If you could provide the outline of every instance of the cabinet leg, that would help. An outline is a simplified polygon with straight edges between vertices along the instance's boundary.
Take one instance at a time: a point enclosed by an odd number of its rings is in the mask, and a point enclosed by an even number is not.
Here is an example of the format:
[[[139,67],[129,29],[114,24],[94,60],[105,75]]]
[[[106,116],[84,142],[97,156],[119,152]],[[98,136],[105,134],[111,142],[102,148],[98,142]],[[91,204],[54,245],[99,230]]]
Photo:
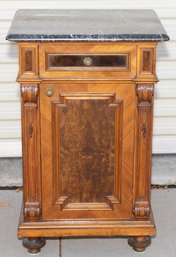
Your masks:
[[[129,237],[128,242],[129,245],[132,246],[135,251],[140,252],[145,251],[145,250],[151,243],[151,238],[148,236],[138,236],[134,237]]]
[[[44,238],[36,237],[32,237],[34,238],[23,238],[22,243],[25,248],[27,248],[28,252],[32,254],[36,254],[36,253],[40,252],[41,249],[44,245],[45,247],[46,242]]]

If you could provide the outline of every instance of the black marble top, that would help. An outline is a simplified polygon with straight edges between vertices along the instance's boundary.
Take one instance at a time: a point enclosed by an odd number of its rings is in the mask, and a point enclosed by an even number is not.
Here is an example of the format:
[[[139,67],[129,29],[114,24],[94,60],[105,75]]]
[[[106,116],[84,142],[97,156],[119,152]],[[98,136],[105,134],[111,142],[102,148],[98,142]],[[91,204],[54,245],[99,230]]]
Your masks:
[[[12,41],[167,41],[169,38],[165,31],[156,14],[153,10],[99,10],[53,10],[55,9],[47,10],[24,10],[22,9],[17,11],[14,18],[6,39]]]

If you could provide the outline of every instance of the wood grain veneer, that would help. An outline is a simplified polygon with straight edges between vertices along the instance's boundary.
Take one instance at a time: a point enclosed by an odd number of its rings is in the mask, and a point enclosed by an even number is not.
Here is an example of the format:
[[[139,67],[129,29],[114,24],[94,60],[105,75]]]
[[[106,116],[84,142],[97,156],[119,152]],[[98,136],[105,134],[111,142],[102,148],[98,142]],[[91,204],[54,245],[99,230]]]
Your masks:
[[[44,246],[46,237],[95,236],[130,236],[129,243],[136,251],[143,251],[150,243],[150,237],[155,235],[155,229],[150,202],[151,156],[154,85],[157,81],[155,70],[156,54],[156,42],[62,42],[58,43],[44,42],[19,42],[19,56],[20,70],[18,80],[21,85],[22,126],[23,144],[23,162],[24,198],[18,232],[18,237],[27,238],[23,242],[24,246],[32,253],[36,253]],[[48,65],[52,66],[47,57],[51,54],[74,56],[106,56],[106,62],[109,56],[126,55],[128,64],[125,69],[120,67],[114,69],[114,59],[110,59],[108,65],[85,67],[74,64],[74,58],[68,59],[72,66],[65,68],[62,58],[58,68],[48,69]]]

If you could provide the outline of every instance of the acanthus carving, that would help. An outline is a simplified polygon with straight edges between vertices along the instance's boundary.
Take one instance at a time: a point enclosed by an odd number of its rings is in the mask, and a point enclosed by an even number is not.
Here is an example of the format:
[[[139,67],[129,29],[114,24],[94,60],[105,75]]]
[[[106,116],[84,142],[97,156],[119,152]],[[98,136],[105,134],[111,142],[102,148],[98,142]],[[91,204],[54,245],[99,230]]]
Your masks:
[[[38,95],[38,86],[36,85],[23,85],[21,88],[22,96],[24,104],[25,103],[30,102],[37,103]]]
[[[136,88],[136,90],[138,98],[139,104],[141,103],[145,104],[143,103],[145,102],[149,104],[152,102],[153,95],[154,89],[154,85],[152,84],[138,84]]]
[[[136,93],[138,97],[138,101],[137,106],[138,110],[137,127],[137,149],[136,172],[136,178],[135,185],[136,183],[135,194],[135,199],[133,213],[136,218],[145,218],[149,217],[150,213],[150,180],[151,158],[150,153],[152,136],[152,115],[153,103],[152,105],[153,100],[154,86],[153,84],[136,84]]]

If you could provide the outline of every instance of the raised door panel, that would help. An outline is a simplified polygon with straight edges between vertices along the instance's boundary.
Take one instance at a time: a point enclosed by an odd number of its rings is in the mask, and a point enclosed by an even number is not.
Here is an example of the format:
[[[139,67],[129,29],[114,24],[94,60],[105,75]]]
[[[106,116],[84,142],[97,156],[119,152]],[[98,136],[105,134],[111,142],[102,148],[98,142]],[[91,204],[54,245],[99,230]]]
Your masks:
[[[53,116],[52,122],[53,142],[53,157],[55,177],[55,202],[62,203],[62,209],[73,209],[77,208],[82,209],[89,208],[98,209],[96,208],[110,209],[109,204],[112,198],[119,203],[119,189],[114,188],[114,186],[120,178],[118,178],[120,167],[114,163],[122,164],[118,159],[121,154],[121,127],[118,125],[122,124],[122,110],[123,100],[116,101],[114,93],[61,93],[59,96],[60,100],[52,102]]]
[[[106,219],[130,218],[132,214],[132,183],[133,161],[134,123],[134,107],[135,97],[133,84],[129,85],[113,84],[62,84],[42,85],[41,90],[41,115],[42,155],[43,197],[42,199],[43,219]],[[47,97],[46,92],[50,86],[55,94],[51,97]]]

